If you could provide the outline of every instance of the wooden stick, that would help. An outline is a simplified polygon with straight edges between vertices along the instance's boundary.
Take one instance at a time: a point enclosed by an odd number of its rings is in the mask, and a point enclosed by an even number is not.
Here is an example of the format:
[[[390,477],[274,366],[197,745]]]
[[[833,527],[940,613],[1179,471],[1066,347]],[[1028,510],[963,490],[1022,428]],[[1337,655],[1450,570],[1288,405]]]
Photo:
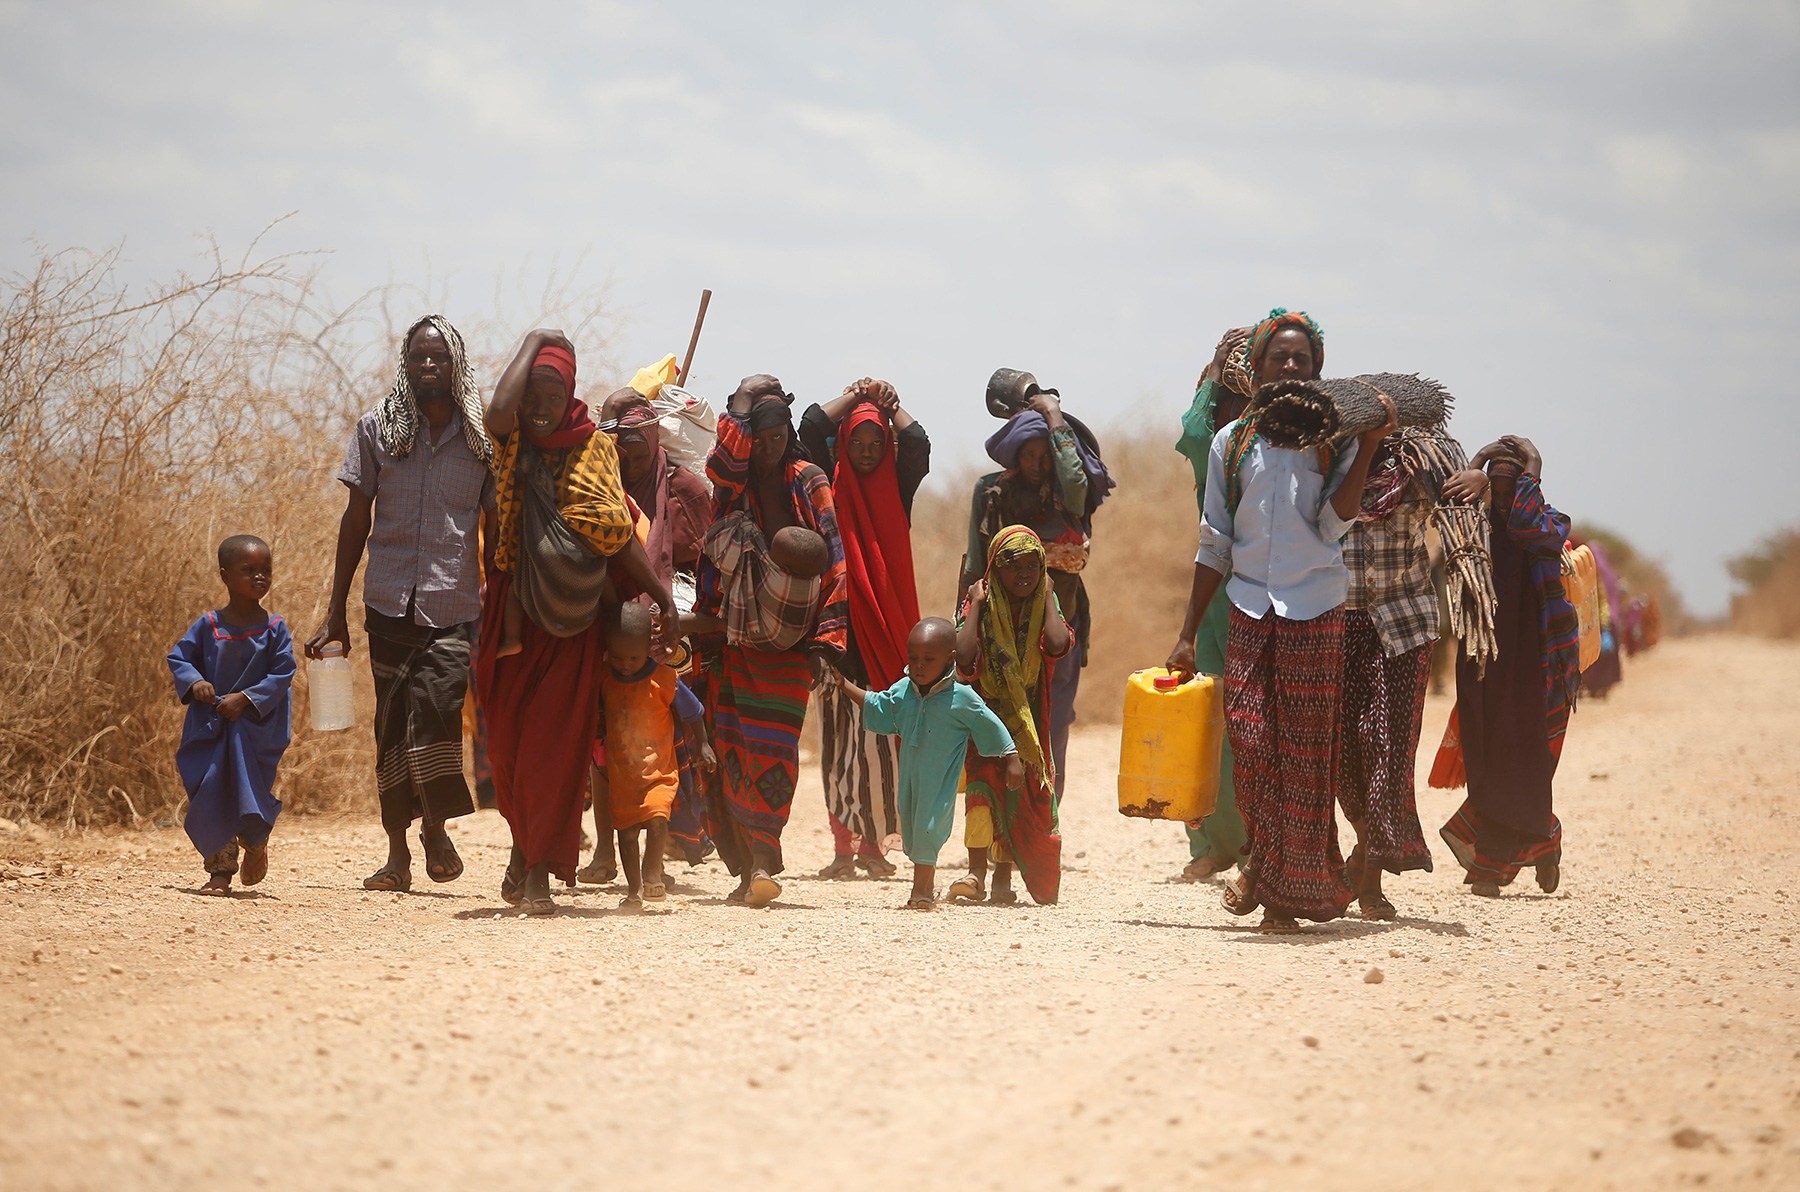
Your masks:
[[[696,320],[684,362],[678,377],[678,386],[685,387],[697,343],[712,294],[711,289],[703,289]]]

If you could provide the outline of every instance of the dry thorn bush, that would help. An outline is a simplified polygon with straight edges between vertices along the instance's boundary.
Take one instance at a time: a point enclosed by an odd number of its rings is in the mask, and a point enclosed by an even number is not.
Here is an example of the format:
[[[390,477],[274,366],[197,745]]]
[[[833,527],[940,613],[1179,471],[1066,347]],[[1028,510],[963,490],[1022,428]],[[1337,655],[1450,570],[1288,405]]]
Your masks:
[[[285,616],[296,639],[305,639],[323,612],[343,491],[334,478],[353,419],[376,402],[390,384],[399,330],[428,309],[418,292],[391,287],[334,306],[301,256],[257,258],[255,244],[234,264],[214,249],[206,270],[136,296],[120,281],[117,253],[42,252],[32,269],[0,280],[0,625],[0,815],[63,826],[166,823],[180,816],[185,798],[172,762],[183,718],[165,661],[172,644],[200,612],[223,603],[214,550],[229,533],[256,533],[272,544],[276,580],[267,607]],[[294,740],[284,759],[277,794],[296,812],[374,804],[369,732],[310,733],[303,659],[294,690]],[[596,344],[601,376],[613,370],[605,353],[611,323],[603,291],[582,291],[554,275],[536,301],[538,318],[559,321],[577,341]],[[516,340],[516,327],[498,314],[462,322],[478,377],[492,377]],[[366,668],[358,666],[360,708],[374,706]]]

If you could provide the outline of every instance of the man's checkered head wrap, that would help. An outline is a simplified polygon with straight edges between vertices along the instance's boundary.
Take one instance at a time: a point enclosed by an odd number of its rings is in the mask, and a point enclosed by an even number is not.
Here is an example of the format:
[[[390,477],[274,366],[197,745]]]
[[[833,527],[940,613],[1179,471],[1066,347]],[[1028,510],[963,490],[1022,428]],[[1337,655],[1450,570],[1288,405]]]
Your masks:
[[[392,388],[377,409],[377,424],[381,447],[397,458],[405,458],[411,451],[419,422],[418,402],[407,374],[406,353],[415,334],[421,329],[430,326],[442,335],[448,347],[450,396],[462,416],[464,437],[472,453],[485,463],[492,464],[493,447],[484,430],[485,407],[468,360],[464,341],[454,326],[441,315],[431,314],[421,318],[409,327],[401,342],[401,353]]]

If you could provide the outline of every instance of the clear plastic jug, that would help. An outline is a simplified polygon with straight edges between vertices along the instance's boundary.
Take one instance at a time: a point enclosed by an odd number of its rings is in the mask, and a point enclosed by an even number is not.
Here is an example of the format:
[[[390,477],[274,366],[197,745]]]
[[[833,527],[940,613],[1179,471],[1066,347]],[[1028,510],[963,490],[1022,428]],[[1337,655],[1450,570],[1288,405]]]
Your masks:
[[[356,721],[352,672],[345,645],[336,642],[324,645],[321,658],[310,660],[308,666],[308,689],[311,728],[315,731],[337,731],[352,727]]]
[[[1185,683],[1165,669],[1156,668],[1132,673],[1127,683],[1118,785],[1120,813],[1133,817],[1189,821],[1211,814],[1217,800],[1222,744],[1224,738],[1223,681],[1215,676],[1196,674]]]

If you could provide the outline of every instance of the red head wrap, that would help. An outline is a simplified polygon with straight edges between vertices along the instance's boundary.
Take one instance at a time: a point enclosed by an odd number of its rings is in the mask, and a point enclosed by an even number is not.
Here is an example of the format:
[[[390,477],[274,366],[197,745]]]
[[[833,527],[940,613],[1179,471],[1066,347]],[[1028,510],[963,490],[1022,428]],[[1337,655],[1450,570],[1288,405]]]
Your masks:
[[[544,370],[555,374],[563,384],[568,401],[564,416],[555,430],[541,438],[527,434],[533,444],[539,448],[561,449],[577,445],[592,435],[596,429],[585,404],[574,397],[576,363],[574,355],[566,349],[557,346],[547,345],[540,348],[533,361],[532,373]]]

